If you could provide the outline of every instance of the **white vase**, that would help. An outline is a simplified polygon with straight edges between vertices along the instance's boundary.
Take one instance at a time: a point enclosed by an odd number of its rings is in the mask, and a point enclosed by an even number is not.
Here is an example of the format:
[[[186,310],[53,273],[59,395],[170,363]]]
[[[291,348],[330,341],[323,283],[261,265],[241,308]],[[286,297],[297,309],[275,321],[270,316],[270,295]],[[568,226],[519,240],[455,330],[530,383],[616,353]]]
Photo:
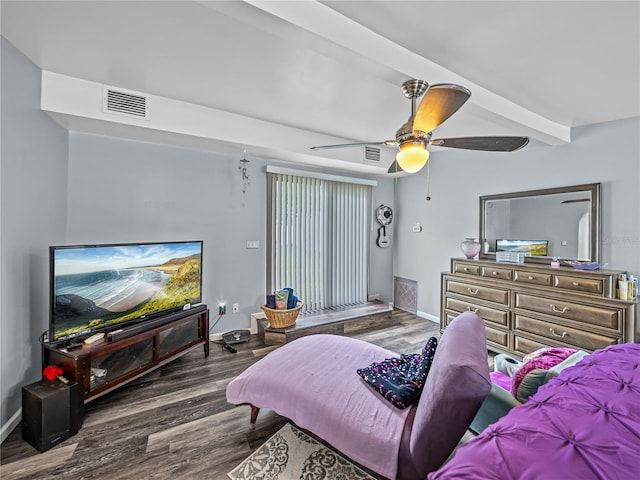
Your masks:
[[[479,253],[481,248],[481,244],[473,238],[466,238],[462,243],[461,241],[460,247],[462,251],[466,258],[471,259],[475,257]]]

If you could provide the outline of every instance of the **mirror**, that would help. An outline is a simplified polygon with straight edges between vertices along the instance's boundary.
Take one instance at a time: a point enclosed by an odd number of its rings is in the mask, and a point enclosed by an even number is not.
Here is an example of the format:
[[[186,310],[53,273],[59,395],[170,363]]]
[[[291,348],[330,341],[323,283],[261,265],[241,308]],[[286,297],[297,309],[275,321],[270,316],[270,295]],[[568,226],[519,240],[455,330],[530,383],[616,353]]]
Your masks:
[[[579,260],[600,262],[600,183],[589,184],[484,196],[480,196],[480,233],[479,238],[482,245],[480,258],[495,259],[496,251],[527,251],[531,255],[524,260],[528,263],[549,263],[551,257],[558,257],[564,260]]]

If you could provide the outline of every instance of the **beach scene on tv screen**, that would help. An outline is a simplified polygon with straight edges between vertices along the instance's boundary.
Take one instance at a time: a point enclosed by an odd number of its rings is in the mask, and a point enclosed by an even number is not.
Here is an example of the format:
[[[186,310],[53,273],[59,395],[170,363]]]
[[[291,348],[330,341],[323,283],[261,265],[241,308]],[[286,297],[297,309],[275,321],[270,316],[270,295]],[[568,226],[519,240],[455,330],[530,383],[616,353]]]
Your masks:
[[[201,282],[202,242],[182,242],[175,243],[63,248],[54,250],[53,271],[55,303],[52,316],[55,339],[87,331],[95,330],[170,310],[201,299]]]
[[[547,240],[513,240],[499,239],[497,242],[497,251],[516,252],[522,252],[527,253],[533,256],[547,256],[548,242]]]

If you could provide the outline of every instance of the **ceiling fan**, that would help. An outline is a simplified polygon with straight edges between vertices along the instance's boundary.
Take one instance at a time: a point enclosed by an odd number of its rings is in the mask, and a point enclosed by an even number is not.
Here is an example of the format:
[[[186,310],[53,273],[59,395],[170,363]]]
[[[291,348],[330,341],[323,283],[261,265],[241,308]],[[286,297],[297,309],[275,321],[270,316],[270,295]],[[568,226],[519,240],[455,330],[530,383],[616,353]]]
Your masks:
[[[395,159],[387,173],[397,172],[401,170],[410,173],[417,173],[427,162],[430,155],[426,145],[464,149],[503,152],[511,152],[526,146],[529,141],[529,137],[503,136],[441,138],[432,138],[432,131],[449,118],[467,101],[471,94],[467,88],[453,84],[436,84],[431,86],[424,80],[411,79],[402,84],[402,93],[411,100],[411,116],[396,132],[395,139],[378,142],[365,142],[317,146],[310,148],[314,150],[370,145],[395,146],[399,149]],[[424,95],[416,111],[416,99]]]

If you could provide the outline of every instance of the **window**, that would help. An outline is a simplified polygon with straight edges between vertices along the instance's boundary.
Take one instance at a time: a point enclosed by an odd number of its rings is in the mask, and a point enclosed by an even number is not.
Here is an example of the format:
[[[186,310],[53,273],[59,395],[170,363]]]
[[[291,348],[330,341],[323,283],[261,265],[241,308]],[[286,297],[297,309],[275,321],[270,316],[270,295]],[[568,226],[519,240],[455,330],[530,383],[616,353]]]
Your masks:
[[[268,282],[270,291],[288,287],[294,288],[297,296],[305,302],[304,310],[308,311],[353,305],[366,302],[368,290],[368,271],[371,185],[376,182],[347,183],[347,179],[336,181],[325,175],[320,178],[309,177],[273,172],[283,170],[269,167],[268,182],[269,203],[268,208]]]

